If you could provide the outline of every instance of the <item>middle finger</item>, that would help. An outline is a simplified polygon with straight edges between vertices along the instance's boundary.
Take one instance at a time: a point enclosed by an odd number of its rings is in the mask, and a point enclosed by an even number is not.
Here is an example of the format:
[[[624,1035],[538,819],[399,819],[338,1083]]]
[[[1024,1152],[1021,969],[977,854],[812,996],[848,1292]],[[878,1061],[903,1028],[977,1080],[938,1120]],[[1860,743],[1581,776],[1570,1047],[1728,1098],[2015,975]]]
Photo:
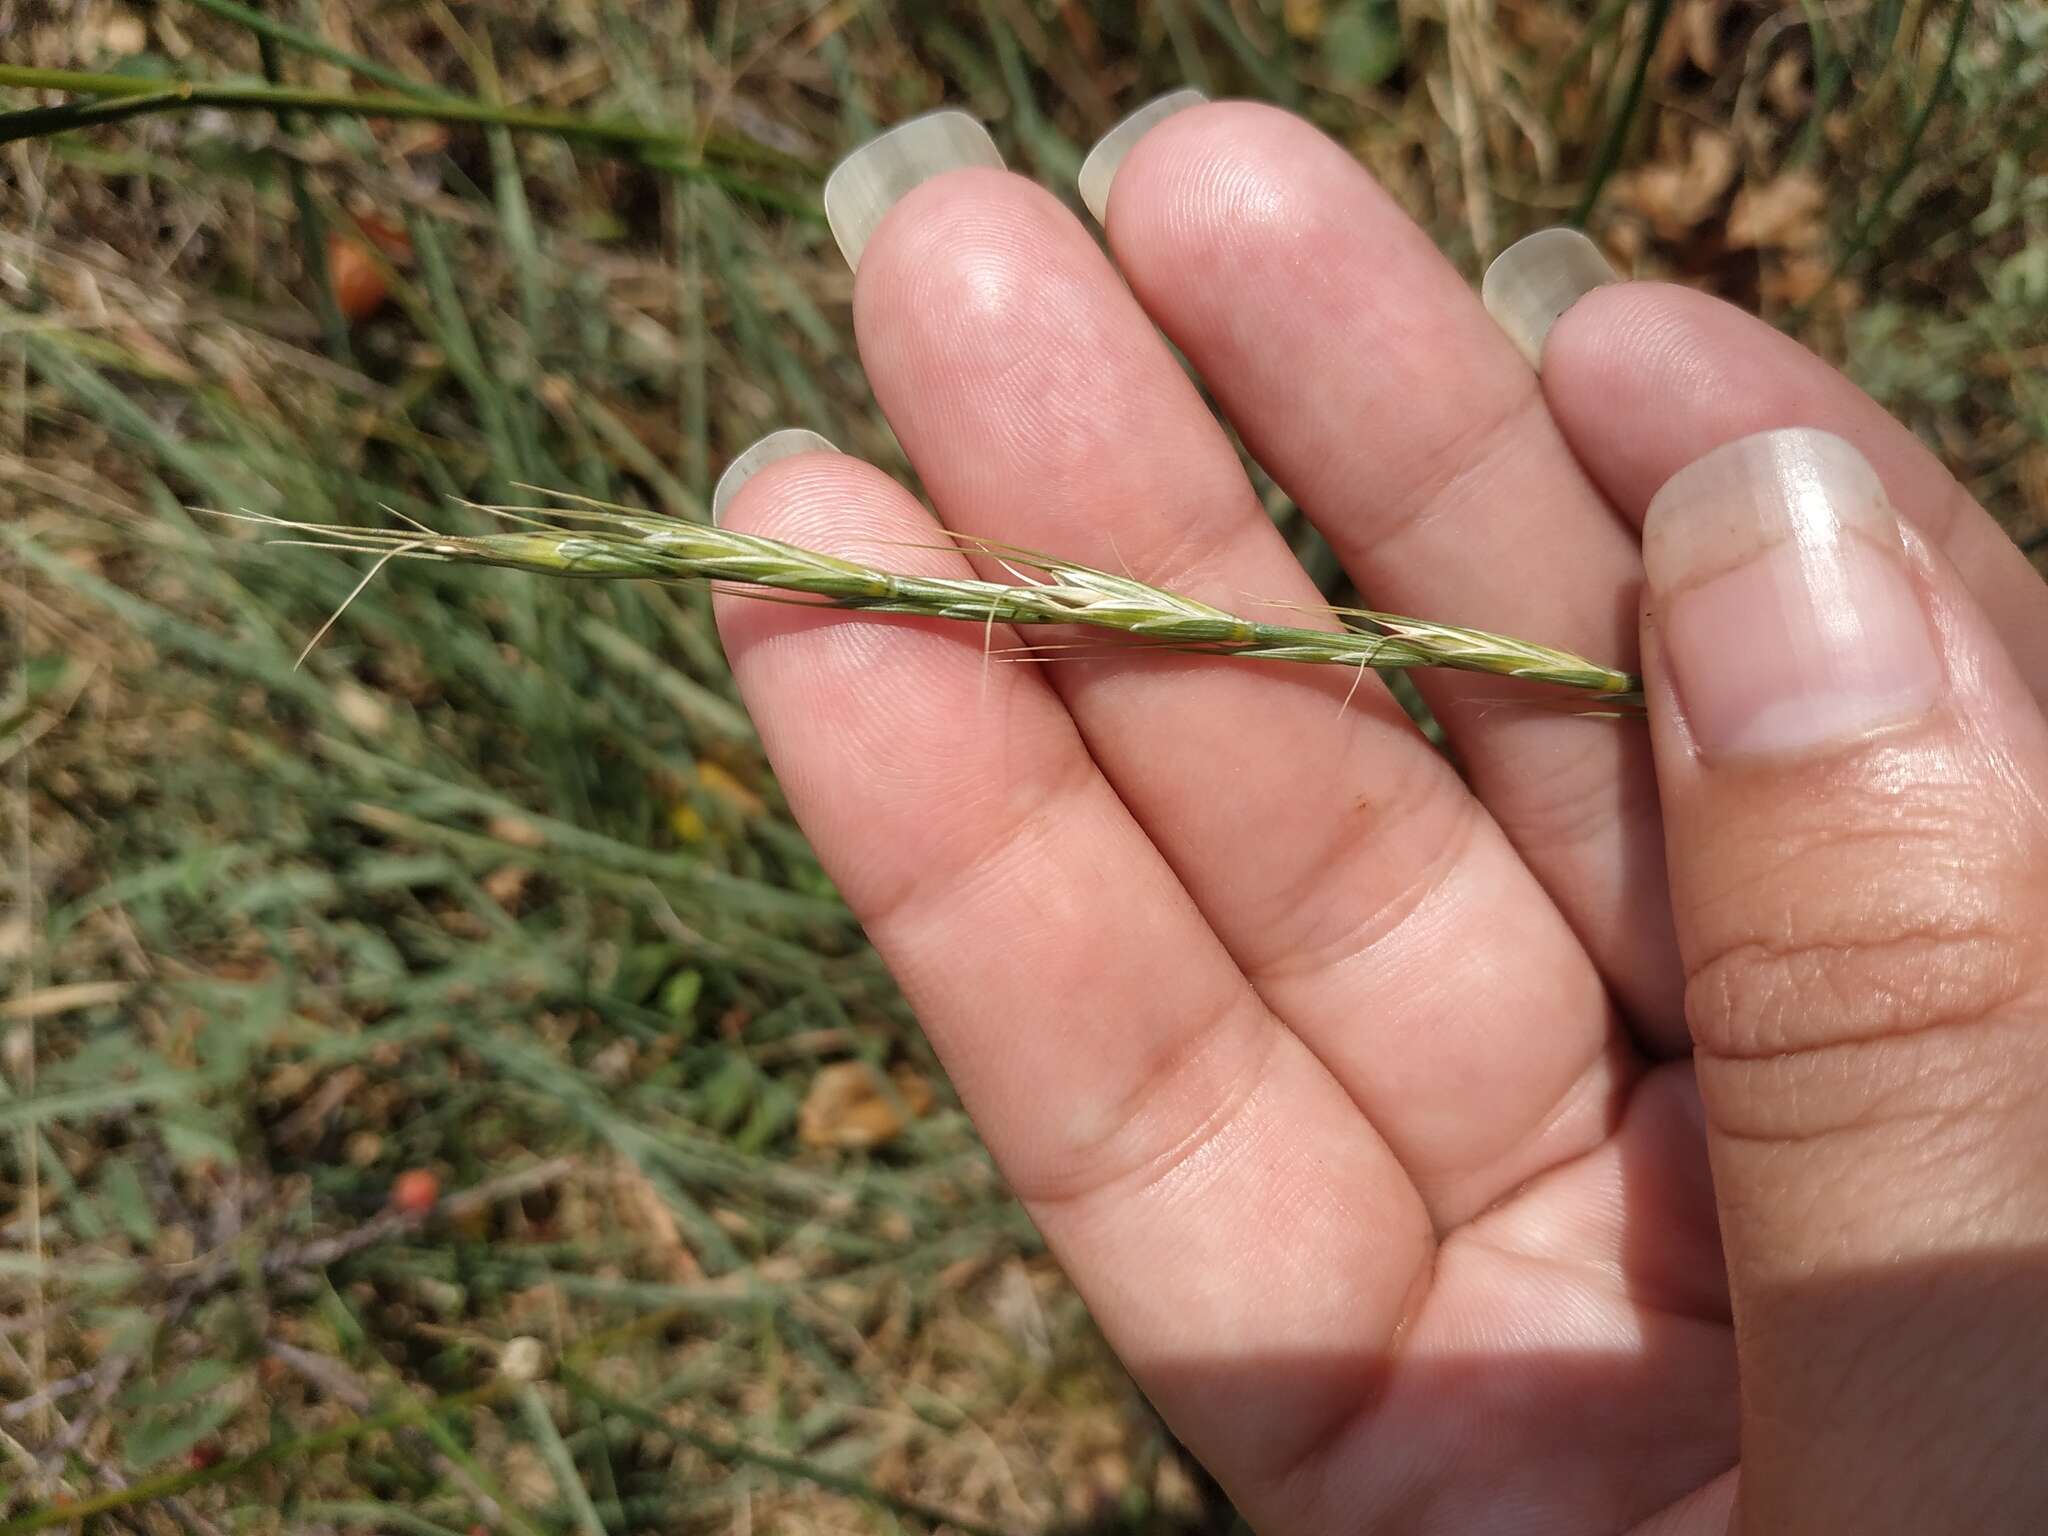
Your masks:
[[[1351,675],[1156,655],[1046,664],[1092,753],[1262,995],[1328,1065],[1401,1159],[1440,1224],[1451,1225],[1605,1133],[1614,1092],[1632,1071],[1599,976],[1562,919],[1492,821],[1372,678],[1345,708]],[[1257,503],[1223,431],[1079,222],[1041,188],[993,169],[958,169],[904,189],[917,155],[886,138],[836,174],[826,202],[843,210],[850,187],[886,212],[859,244],[855,315],[862,356],[878,398],[949,527],[1121,570],[1227,608],[1259,597],[1313,605],[1318,595]],[[961,135],[964,118],[896,131]]]

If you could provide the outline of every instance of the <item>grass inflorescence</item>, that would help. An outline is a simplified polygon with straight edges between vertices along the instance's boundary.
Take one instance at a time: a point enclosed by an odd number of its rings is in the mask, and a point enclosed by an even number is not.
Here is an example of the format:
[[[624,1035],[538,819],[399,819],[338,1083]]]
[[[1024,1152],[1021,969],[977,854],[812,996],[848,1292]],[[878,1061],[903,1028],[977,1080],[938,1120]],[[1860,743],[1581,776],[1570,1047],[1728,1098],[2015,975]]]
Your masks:
[[[553,522],[534,516],[535,509],[477,508],[532,526],[478,536],[307,523],[247,513],[225,514],[313,536],[323,547],[377,554],[383,560],[413,558],[496,566],[549,576],[699,582],[820,599],[829,606],[866,612],[1016,626],[1076,625],[1119,633],[1158,648],[1212,655],[1388,671],[1435,667],[1487,674],[1582,691],[1618,708],[1641,704],[1637,677],[1556,648],[1476,629],[1361,609],[1328,609],[1341,625],[1324,629],[1252,619],[1118,573],[983,540],[956,536],[958,547],[990,558],[1016,578],[1012,581],[901,574],[756,534],[609,507],[546,508]]]

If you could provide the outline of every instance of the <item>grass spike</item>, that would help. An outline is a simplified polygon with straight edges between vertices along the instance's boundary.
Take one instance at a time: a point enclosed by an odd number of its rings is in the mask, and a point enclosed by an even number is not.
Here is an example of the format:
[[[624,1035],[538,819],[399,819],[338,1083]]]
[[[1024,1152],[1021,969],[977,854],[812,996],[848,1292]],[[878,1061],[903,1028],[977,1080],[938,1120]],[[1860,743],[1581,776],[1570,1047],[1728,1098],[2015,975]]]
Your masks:
[[[512,531],[474,535],[354,528],[251,513],[217,515],[313,535],[324,546],[377,554],[377,563],[307,647],[309,653],[378,571],[399,556],[496,566],[547,575],[705,583],[744,595],[878,613],[969,621],[984,628],[984,654],[994,656],[994,626],[1077,625],[1124,634],[1129,643],[1187,653],[1344,666],[1365,669],[1440,667],[1535,681],[1591,694],[1626,708],[1641,702],[1634,676],[1558,649],[1480,630],[1362,609],[1328,610],[1344,624],[1336,630],[1255,621],[1126,576],[986,540],[959,538],[955,547],[975,549],[998,563],[1015,582],[902,574],[762,536],[620,508],[583,496],[561,495],[575,505],[550,511],[587,525],[565,530],[523,510],[464,504],[526,525]]]

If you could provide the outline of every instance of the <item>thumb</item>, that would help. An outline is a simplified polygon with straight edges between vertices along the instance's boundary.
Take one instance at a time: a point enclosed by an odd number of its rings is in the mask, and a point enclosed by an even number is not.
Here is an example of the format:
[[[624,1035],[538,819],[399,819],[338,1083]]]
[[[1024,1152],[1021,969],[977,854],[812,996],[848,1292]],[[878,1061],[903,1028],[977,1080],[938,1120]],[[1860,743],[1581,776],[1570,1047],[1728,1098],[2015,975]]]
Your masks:
[[[2048,1218],[2048,727],[1959,581],[1895,516],[1870,465],[1843,439],[1805,429],[1766,433],[1721,447],[1680,472],[1654,497],[1645,522],[1645,664],[1687,998],[1734,1303],[1743,1403],[1742,1528],[1784,1532],[2048,1529]]]

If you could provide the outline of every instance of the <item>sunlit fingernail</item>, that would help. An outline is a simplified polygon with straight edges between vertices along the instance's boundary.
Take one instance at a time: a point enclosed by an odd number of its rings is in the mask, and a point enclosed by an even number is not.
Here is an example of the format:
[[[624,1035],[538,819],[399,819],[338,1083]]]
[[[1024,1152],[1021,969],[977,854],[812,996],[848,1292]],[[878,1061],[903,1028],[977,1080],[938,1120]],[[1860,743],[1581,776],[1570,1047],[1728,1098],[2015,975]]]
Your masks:
[[[817,433],[804,429],[791,428],[770,433],[741,452],[726,469],[714,487],[711,499],[711,515],[714,523],[721,521],[724,511],[748,481],[762,469],[781,460],[812,452],[837,453],[835,445]]]
[[[1850,443],[1829,433],[1796,427],[1754,435],[1714,450],[1674,475],[1653,498],[1644,525],[1644,556],[1658,630],[1685,715],[1702,755],[1779,755],[1853,740],[1879,727],[1918,718],[1931,708],[1945,684],[1932,630],[1909,573],[1898,521],[1871,466]]]
[[[1004,168],[1003,158],[987,131],[978,120],[959,110],[941,110],[907,121],[862,145],[839,163],[824,185],[823,202],[829,227],[850,267],[857,268],[866,244],[891,207],[917,185],[947,171],[969,167]]]
[[[1496,257],[1484,276],[1480,293],[1485,306],[1532,366],[1539,366],[1545,340],[1556,321],[1586,292],[1621,280],[1593,241],[1576,229],[1560,227],[1540,231],[1523,238]]]
[[[1162,120],[1188,108],[1206,103],[1208,99],[1199,89],[1183,88],[1161,95],[1135,110],[1109,130],[1088,153],[1078,174],[1078,188],[1084,204],[1098,223],[1105,223],[1111,185],[1119,167],[1137,141]]]

